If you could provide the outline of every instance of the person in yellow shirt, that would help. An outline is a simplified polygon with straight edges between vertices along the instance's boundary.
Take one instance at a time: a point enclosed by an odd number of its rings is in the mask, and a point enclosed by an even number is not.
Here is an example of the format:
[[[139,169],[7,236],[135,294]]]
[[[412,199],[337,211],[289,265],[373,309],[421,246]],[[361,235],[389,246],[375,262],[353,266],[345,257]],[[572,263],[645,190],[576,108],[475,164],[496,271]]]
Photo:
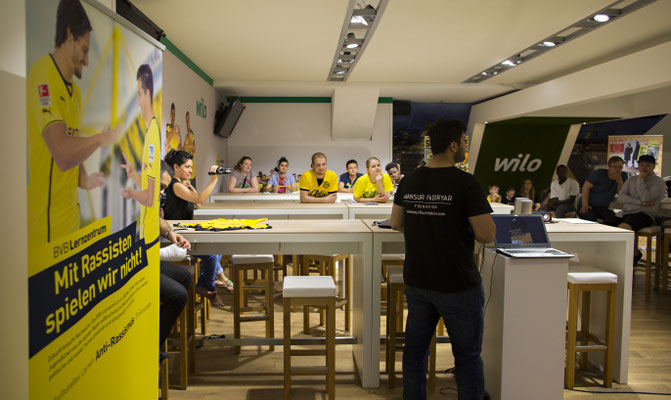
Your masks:
[[[181,140],[181,136],[180,127],[175,122],[175,106],[173,102],[171,105],[170,118],[171,122],[166,124],[166,130],[165,151],[166,155],[171,149],[180,150],[182,146]]]
[[[317,152],[312,155],[312,161],[311,165],[312,169],[303,173],[299,181],[300,197],[301,202],[306,203],[314,203],[318,202],[329,203],[335,202],[337,198],[338,184],[338,175],[334,172],[327,169],[327,159],[325,153]]]
[[[196,150],[194,133],[190,127],[190,115],[188,111],[186,113],[186,124],[187,132],[184,141],[182,149],[183,150],[191,154],[195,157],[195,152]]]
[[[141,112],[141,116],[147,126],[147,131],[145,136],[142,163],[142,173],[138,173],[129,162],[125,154],[126,163],[121,165],[125,170],[128,176],[142,190],[138,191],[130,187],[122,188],[122,194],[126,199],[131,198],[135,199],[141,206],[139,222],[140,237],[143,238],[148,249],[159,242],[159,203],[158,199],[160,190],[160,135],[153,109],[153,77],[151,68],[145,63],[139,67],[137,74],[138,96],[138,102]]]
[[[391,193],[394,189],[392,181],[390,177],[387,173],[383,173],[379,159],[375,157],[371,157],[366,160],[367,173],[360,177],[356,182],[353,188],[353,199],[359,202],[377,202],[384,203],[388,201]]]
[[[73,77],[82,78],[83,68],[88,65],[88,57],[92,27],[84,9],[78,0],[61,0],[58,6],[56,25],[55,48],[53,52],[42,57],[30,67],[26,82],[28,145],[28,182],[27,195],[29,236],[32,244],[51,242],[57,238],[80,229],[80,213],[77,187],[88,190],[104,185],[101,172],[88,175],[83,164],[98,148],[112,146],[118,138],[120,127],[110,131],[104,130],[98,134],[86,137],[80,136],[81,110],[81,92]]]

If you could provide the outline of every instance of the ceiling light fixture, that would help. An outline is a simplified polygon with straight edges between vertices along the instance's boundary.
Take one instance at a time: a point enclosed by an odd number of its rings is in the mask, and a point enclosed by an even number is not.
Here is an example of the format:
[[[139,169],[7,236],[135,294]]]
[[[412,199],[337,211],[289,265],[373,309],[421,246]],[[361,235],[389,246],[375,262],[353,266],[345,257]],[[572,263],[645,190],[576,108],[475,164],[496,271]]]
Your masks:
[[[657,0],[619,0],[614,3],[582,19],[552,35],[541,40],[521,51],[517,52],[515,56],[508,57],[493,66],[486,69],[467,79],[462,83],[477,83],[482,82],[501,72],[505,71],[515,66],[528,61],[555,48],[607,24],[619,19],[628,14],[656,1]],[[615,7],[621,4],[620,8]]]
[[[596,14],[598,15],[594,15],[592,19],[597,22],[602,23],[607,22],[611,19],[610,18],[608,15],[604,14]]]
[[[384,10],[390,0],[348,0],[348,7],[343,24],[338,42],[338,45],[331,65],[330,72],[327,79],[334,81],[343,81],[347,79],[350,73],[363,53],[373,34]]]

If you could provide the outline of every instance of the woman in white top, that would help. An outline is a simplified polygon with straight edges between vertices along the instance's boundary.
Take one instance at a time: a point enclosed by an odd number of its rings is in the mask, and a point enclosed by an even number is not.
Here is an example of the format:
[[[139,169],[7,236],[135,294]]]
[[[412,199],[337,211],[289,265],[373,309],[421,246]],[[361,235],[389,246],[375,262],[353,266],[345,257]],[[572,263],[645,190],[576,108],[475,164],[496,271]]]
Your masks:
[[[235,165],[228,183],[228,193],[254,193],[259,192],[257,177],[252,173],[252,159],[248,156],[243,156]]]

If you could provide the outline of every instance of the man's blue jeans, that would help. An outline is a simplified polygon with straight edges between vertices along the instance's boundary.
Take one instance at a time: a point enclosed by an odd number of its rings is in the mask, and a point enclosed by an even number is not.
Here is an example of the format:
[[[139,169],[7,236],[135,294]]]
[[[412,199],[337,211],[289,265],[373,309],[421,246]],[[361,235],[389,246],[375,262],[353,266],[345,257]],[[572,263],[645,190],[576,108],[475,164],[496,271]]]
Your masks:
[[[484,291],[481,285],[463,292],[445,293],[406,285],[405,290],[408,308],[403,359],[403,400],[426,399],[426,368],[430,347],[430,343],[440,317],[442,317],[451,342],[452,350],[455,360],[455,372],[458,390],[458,399],[463,400],[469,399],[480,400],[484,398],[484,382],[483,363],[480,355],[483,336],[484,306]]]

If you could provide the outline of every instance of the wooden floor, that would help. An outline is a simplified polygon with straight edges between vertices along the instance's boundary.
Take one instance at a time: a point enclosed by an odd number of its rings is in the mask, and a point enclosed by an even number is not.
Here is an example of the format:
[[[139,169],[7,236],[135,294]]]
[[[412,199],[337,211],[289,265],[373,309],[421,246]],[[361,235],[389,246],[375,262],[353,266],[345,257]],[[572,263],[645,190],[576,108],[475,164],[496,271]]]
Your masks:
[[[612,394],[616,391],[656,392],[671,393],[671,293],[664,295],[655,291],[647,297],[644,292],[644,272],[637,271],[633,296],[629,370],[629,383],[625,385],[614,384],[613,389],[604,389],[598,374],[580,373],[576,376],[576,390],[611,391],[603,395],[564,390],[564,399],[658,399],[667,397],[638,394]],[[241,355],[236,356],[231,348],[206,345],[197,350],[197,372],[191,375],[188,390],[170,389],[169,399],[209,400],[214,399],[243,399],[266,400],[283,398],[283,354],[281,346],[276,347],[274,352],[268,352],[267,348],[243,347]],[[336,398],[354,400],[363,399],[401,399],[402,388],[388,389],[386,374],[381,374],[381,387],[377,389],[362,389],[355,374],[350,345],[338,345],[337,350]],[[436,388],[429,392],[429,399],[457,399],[454,375],[443,372],[454,365],[449,344],[439,344],[437,361],[438,371]],[[327,399],[323,377],[300,376],[293,379],[292,398],[297,400],[306,399]],[[209,334],[225,334],[232,338],[232,295],[220,291],[220,295],[228,307],[225,311],[212,308],[208,329]],[[242,324],[242,336],[261,337],[265,334],[263,321]],[[276,296],[275,308],[276,312],[275,337],[282,337],[281,297]],[[298,336],[302,326],[302,313],[295,313],[292,317],[292,331]],[[177,360],[171,359],[171,383],[176,384],[178,379]],[[338,310],[336,334],[343,335],[343,312]],[[318,315],[315,311],[311,320],[314,336],[319,336]],[[401,351],[397,356],[398,387],[402,384],[401,367]],[[380,360],[385,360],[382,346]],[[318,358],[314,361],[321,363],[324,358]],[[384,372],[384,362],[379,366]],[[520,366],[524,368],[533,368],[533,366]]]

